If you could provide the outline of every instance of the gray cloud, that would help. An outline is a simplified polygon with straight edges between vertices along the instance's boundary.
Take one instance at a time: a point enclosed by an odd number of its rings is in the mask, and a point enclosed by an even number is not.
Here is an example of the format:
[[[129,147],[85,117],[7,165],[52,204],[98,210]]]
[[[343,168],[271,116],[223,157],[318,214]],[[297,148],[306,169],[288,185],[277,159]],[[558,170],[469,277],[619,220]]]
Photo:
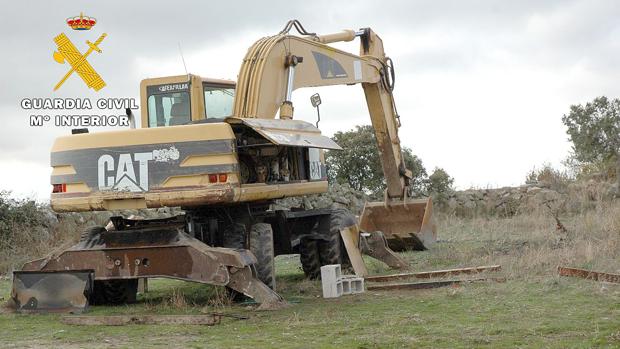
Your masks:
[[[398,77],[397,88],[402,114],[415,115],[415,109],[430,103],[421,99],[427,87],[418,85],[419,81],[432,82],[435,74],[447,83],[475,87],[482,74],[517,75],[523,71],[533,76],[532,85],[549,86],[549,99],[562,97],[561,103],[576,103],[599,94],[618,93],[618,54],[620,50],[620,8],[615,1],[458,1],[320,1],[296,3],[282,0],[268,2],[145,1],[113,1],[97,2],[40,0],[6,3],[0,16],[0,42],[3,48],[0,64],[0,110],[4,123],[0,131],[0,161],[21,160],[47,165],[49,148],[54,138],[70,131],[53,127],[31,128],[27,123],[28,113],[18,108],[23,97],[89,97],[94,100],[101,97],[138,96],[138,85],[144,71],[137,65],[144,60],[172,64],[168,74],[183,73],[178,51],[179,42],[192,68],[206,70],[197,54],[208,48],[219,48],[223,43],[238,42],[248,46],[260,36],[278,32],[289,18],[299,18],[309,31],[331,32],[346,28],[371,27],[383,37],[387,52],[396,62]],[[55,45],[52,38],[64,31],[82,52],[86,50],[85,40],[94,41],[101,32],[109,34],[101,45],[103,54],[93,53],[89,60],[109,85],[99,93],[88,91],[77,77],[72,77],[58,92],[52,92],[52,87],[68,68],[51,60]],[[65,18],[78,15],[80,11],[97,18],[99,22],[91,32],[72,32],[64,22]],[[350,113],[346,102],[334,98],[333,110],[341,120],[360,120]],[[204,57],[220,60],[235,72],[245,51],[238,51],[238,56]],[[438,86],[428,86],[434,93],[455,92]],[[513,81],[501,81],[499,88],[508,90]],[[553,79],[566,79],[561,86],[555,86]],[[474,115],[477,110],[463,110],[464,115]],[[528,87],[521,86],[511,93],[520,93]],[[448,101],[455,96],[440,96]],[[312,109],[300,108],[311,115]],[[420,100],[418,105],[410,104],[415,99]],[[416,90],[420,96],[410,94]]]

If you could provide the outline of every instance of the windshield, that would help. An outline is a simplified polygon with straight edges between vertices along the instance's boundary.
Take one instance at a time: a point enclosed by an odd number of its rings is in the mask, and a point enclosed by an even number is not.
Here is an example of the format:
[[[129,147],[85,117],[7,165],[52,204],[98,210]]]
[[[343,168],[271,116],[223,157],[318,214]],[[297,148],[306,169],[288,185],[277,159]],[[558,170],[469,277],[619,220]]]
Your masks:
[[[169,126],[186,124],[190,122],[190,113],[189,92],[175,92],[173,93],[169,93],[157,94],[149,96],[148,103],[149,127]]]
[[[235,89],[229,86],[218,86],[203,84],[205,103],[205,117],[210,119],[217,118],[224,118],[232,115]]]
[[[171,83],[159,85],[151,85],[147,86],[146,90],[148,97],[147,101],[148,119],[148,127],[155,127],[179,125],[187,124],[191,122],[190,103],[189,82],[181,82],[177,83]]]

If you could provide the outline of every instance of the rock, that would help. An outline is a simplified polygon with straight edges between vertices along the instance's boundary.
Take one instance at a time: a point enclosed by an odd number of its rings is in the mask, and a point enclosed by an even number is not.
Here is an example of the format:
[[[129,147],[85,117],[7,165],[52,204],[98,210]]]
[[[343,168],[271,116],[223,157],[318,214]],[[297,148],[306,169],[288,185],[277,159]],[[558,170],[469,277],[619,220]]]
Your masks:
[[[526,193],[529,194],[535,194],[541,191],[543,189],[541,188],[536,186],[532,186],[532,187],[527,188]]]
[[[476,203],[473,201],[468,201],[464,203],[463,207],[470,210],[474,210],[476,207]]]
[[[302,202],[302,206],[307,210],[313,209],[314,208],[309,198],[307,197],[303,197]]]
[[[453,197],[452,197],[448,200],[447,204],[449,208],[453,209],[457,208],[458,204],[457,200]]]
[[[349,205],[351,202],[352,201],[343,196],[340,197],[335,197],[333,201],[344,205]]]
[[[612,185],[610,189],[614,198],[620,198],[620,181],[618,181],[618,182],[613,185]],[[620,174],[619,175],[620,177]]]

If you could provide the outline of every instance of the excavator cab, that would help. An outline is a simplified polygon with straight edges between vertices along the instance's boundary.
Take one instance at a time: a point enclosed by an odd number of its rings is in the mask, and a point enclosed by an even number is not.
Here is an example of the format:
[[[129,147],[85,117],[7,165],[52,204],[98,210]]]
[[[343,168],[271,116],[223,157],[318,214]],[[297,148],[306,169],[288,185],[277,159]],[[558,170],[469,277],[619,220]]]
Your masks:
[[[235,81],[204,78],[191,74],[184,75],[146,79],[141,82],[141,105],[147,107],[141,109],[142,128],[184,125],[195,123],[220,121],[232,115],[232,111],[235,94]]]

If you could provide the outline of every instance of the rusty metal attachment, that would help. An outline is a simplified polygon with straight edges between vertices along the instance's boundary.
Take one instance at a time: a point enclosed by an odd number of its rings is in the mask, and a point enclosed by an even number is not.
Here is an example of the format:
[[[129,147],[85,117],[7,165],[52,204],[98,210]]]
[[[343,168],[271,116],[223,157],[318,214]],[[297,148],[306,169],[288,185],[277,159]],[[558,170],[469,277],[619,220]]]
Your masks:
[[[367,202],[364,207],[360,220],[360,229],[365,232],[371,233],[377,231],[382,232],[390,248],[395,251],[414,250],[425,250],[436,241],[436,228],[433,219],[433,211],[431,198],[425,199],[411,199],[404,201],[374,202]]]
[[[591,280],[598,281],[613,283],[620,283],[620,274],[615,274],[600,272],[593,271],[584,269],[565,267],[560,266],[558,269],[559,275],[564,276],[574,277],[578,277]]]
[[[409,269],[409,264],[397,254],[390,249],[382,232],[378,231],[371,233],[360,233],[358,226],[355,224],[341,229],[340,234],[342,238],[350,261],[356,276],[365,277],[369,274],[362,258],[362,253],[370,256],[386,264],[392,268],[401,269]]]
[[[41,309],[43,303],[49,308],[67,309],[68,304],[48,301],[55,295],[70,305],[84,306],[89,295],[97,292],[97,283],[132,281],[140,278],[163,277],[229,287],[248,296],[271,309],[287,304],[281,297],[257,278],[255,268],[256,258],[249,250],[211,247],[183,232],[184,222],[182,218],[175,217],[171,219],[144,221],[119,219],[112,221],[116,230],[108,231],[103,228],[94,228],[76,245],[56,255],[26,263],[20,272],[16,273],[16,280],[14,288],[14,298],[21,308]],[[85,275],[75,272],[84,269],[92,269],[89,280]],[[38,300],[36,307],[29,305],[28,300],[33,297]],[[79,292],[82,298],[73,300]],[[94,291],[92,285],[92,276],[94,272]]]
[[[488,281],[500,282],[504,282],[507,280],[504,278],[472,278],[468,279],[458,279],[444,280],[430,281],[407,283],[379,284],[368,285],[367,288],[369,290],[381,290],[404,289],[426,289],[443,287],[448,286],[465,283]]]
[[[389,283],[392,281],[404,280],[417,278],[428,279],[464,274],[470,275],[485,272],[493,272],[502,270],[500,265],[494,265],[490,266],[485,266],[462,268],[410,273],[406,273],[387,275],[368,276],[364,280],[369,283],[367,287],[368,290],[414,289],[423,289],[443,287],[458,284],[485,281],[505,282],[507,280],[503,277],[484,277],[461,279],[448,279],[418,282],[407,282]]]
[[[432,278],[449,276],[461,274],[474,274],[486,271],[501,271],[501,265],[493,265],[491,266],[485,266],[461,268],[441,270],[421,272],[386,275],[379,275],[366,277],[365,280],[372,282],[383,282],[401,280],[413,278],[422,278],[427,279]]]
[[[158,325],[162,324],[169,325],[203,325],[212,326],[221,323],[222,314],[213,313],[215,314],[197,315],[126,315],[104,316],[64,316],[60,319],[63,324],[79,326],[113,326],[136,325]]]
[[[383,262],[392,268],[399,269],[407,269],[410,267],[408,263],[391,249],[390,248],[384,234],[380,231],[374,231],[376,232],[360,234],[360,248],[363,253]]]
[[[65,312],[80,313],[87,309],[88,303],[88,299],[93,290],[94,273],[93,270],[73,270],[69,271],[59,270],[57,271],[15,271],[13,274],[13,286],[11,296],[11,304],[17,312],[25,313],[34,312]]]

